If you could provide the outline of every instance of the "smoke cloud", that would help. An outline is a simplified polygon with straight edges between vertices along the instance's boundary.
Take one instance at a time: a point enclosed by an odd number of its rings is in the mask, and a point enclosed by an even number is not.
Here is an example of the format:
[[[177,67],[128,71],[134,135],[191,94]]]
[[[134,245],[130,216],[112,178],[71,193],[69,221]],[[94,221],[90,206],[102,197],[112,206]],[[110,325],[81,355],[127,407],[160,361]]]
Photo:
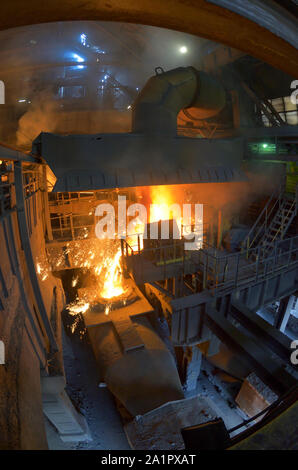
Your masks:
[[[57,114],[59,111],[59,106],[56,101],[52,100],[48,92],[43,92],[38,95],[29,110],[20,118],[16,135],[17,142],[17,146],[23,148],[30,148],[33,140],[43,131],[50,132],[56,131],[57,123]]]
[[[104,22],[62,22],[58,23],[35,25],[0,32],[3,80],[10,85],[7,94],[7,101],[14,113],[4,115],[1,124],[2,129],[0,139],[10,144],[30,150],[32,142],[40,132],[55,132],[63,134],[76,133],[92,133],[129,132],[131,128],[131,112],[127,108],[132,102],[137,92],[155,72],[155,67],[160,66],[167,70],[180,66],[200,66],[200,55],[202,39],[183,33],[154,27],[120,23]],[[66,85],[83,85],[88,89],[95,90],[98,83],[100,72],[110,75],[129,92],[123,92],[128,102],[124,107],[116,109],[101,106],[100,101],[93,100],[89,109],[87,105],[82,106],[79,99],[67,104],[67,109],[62,106],[57,94],[58,87]],[[74,78],[66,64],[74,61],[75,54],[83,57],[86,62],[86,68],[78,71],[78,76]],[[89,49],[80,44],[80,37],[82,33],[86,34]],[[179,52],[182,46],[187,48],[187,54]],[[98,54],[99,49],[104,54]]]

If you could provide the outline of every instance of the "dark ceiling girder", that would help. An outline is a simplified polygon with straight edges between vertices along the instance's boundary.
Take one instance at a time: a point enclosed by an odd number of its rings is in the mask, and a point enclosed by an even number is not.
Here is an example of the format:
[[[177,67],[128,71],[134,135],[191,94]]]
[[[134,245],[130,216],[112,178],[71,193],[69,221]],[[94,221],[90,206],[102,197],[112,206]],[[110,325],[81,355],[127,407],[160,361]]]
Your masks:
[[[261,100],[251,88],[243,81],[240,82],[240,83],[245,92],[246,92],[255,103],[260,110],[263,111],[264,114],[272,125],[272,126],[285,125],[285,122],[281,119],[279,115],[275,110],[273,106],[266,100],[265,99]]]
[[[124,42],[123,41],[121,37],[119,37],[111,32],[107,27],[102,25],[101,23],[93,22],[93,25],[102,32],[103,32],[109,36],[112,40],[113,41],[118,44],[124,49],[132,55],[133,55],[135,59],[139,62],[141,62],[141,57],[130,47]]]
[[[239,14],[253,21],[271,31],[278,36],[280,36],[295,47],[298,48],[297,26],[295,18],[273,1],[269,0],[266,1],[262,0],[206,0],[209,2],[228,9],[229,10]]]
[[[1,77],[10,74],[19,74],[30,73],[46,71],[57,68],[64,67],[76,67],[79,65],[88,66],[88,68],[92,68],[96,71],[100,72],[102,67],[107,66],[114,66],[121,67],[120,63],[114,60],[102,60],[99,62],[88,60],[83,63],[79,63],[76,61],[50,62],[46,63],[42,63],[26,65],[17,65],[10,68],[6,68],[5,70],[1,71]],[[131,65],[124,67],[127,69],[135,70]]]
[[[253,21],[225,8],[203,0],[137,0],[108,0],[104,2],[93,0],[86,2],[79,0],[51,0],[51,2],[40,2],[40,0],[29,0],[25,2],[21,0],[11,0],[1,3],[0,29],[4,29],[38,23],[59,21],[90,20],[127,22],[157,26],[182,31],[222,43],[240,50],[258,58],[294,76],[298,76],[298,53],[296,48],[284,39]],[[285,26],[288,16],[285,11],[284,22]]]

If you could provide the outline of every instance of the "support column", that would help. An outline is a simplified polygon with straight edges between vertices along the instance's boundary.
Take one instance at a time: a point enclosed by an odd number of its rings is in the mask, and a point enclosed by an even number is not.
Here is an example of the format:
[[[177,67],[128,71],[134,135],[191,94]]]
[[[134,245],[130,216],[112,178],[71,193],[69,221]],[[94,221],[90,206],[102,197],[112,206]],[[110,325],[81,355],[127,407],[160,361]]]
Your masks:
[[[183,363],[183,374],[185,379],[183,387],[187,391],[191,391],[196,389],[197,383],[200,373],[202,357],[202,353],[197,346],[190,347],[188,346],[184,348]]]
[[[48,314],[45,307],[35,267],[34,259],[32,253],[30,237],[28,229],[25,205],[25,200],[23,186],[22,162],[16,162],[14,166],[15,188],[18,221],[20,238],[26,261],[29,277],[38,308],[45,332],[48,338],[51,352],[55,352],[59,349],[51,326],[49,321]]]
[[[179,298],[180,297],[183,295],[183,276],[181,276],[173,278],[173,290],[172,292],[174,296]]]
[[[219,249],[221,244],[222,238],[222,212],[220,209],[218,212],[218,217],[217,234],[217,248]]]
[[[47,235],[49,241],[52,241],[53,239],[52,229],[51,225],[50,216],[49,203],[48,199],[47,184],[46,165],[43,165],[42,170],[43,180],[43,184],[44,186],[42,192],[43,201],[44,205],[45,219]]]
[[[212,334],[209,344],[208,351],[206,357],[210,357],[219,353],[220,349],[221,341],[216,335]]]
[[[274,325],[279,330],[284,333],[290,316],[292,307],[295,299],[295,296],[291,295],[293,296],[288,296],[280,300],[280,303],[278,311],[275,318]]]
[[[227,318],[229,314],[231,305],[231,294],[229,294],[222,297],[219,299],[219,306],[218,310],[220,314]]]

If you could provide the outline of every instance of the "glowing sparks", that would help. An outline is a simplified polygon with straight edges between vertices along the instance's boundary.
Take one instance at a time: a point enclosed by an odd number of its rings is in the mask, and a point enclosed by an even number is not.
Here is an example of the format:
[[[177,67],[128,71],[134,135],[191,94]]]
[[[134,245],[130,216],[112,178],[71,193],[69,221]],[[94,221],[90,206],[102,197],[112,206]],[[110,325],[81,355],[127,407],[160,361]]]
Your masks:
[[[103,266],[101,264],[100,266],[96,266],[94,269],[94,272],[96,276],[100,276]]]
[[[78,328],[81,324],[81,315],[84,315],[88,310],[90,306],[90,303],[83,298],[78,298],[73,302],[72,302],[66,306],[66,308],[69,314],[74,317],[70,326],[71,333],[74,333]],[[79,331],[80,335],[80,339],[85,334],[86,330],[87,329],[82,329],[84,330]]]
[[[110,306],[108,305],[106,305],[105,309],[105,313],[104,311],[105,315],[108,315],[110,311]]]
[[[80,323],[80,318],[95,304],[104,303],[104,314],[108,316],[112,308],[113,299],[116,299],[126,293],[126,289],[123,285],[123,275],[121,267],[121,250],[119,246],[115,251],[114,246],[106,245],[105,249],[101,243],[93,249],[89,248],[83,252],[76,250],[76,255],[80,261],[81,267],[90,269],[94,276],[96,284],[94,289],[90,292],[82,294],[78,290],[78,296],[75,301],[70,303],[66,308],[69,314],[73,316],[74,318],[70,327],[72,333],[77,330]],[[77,287],[79,276],[73,276],[71,283],[72,287]],[[99,260],[99,264],[95,266],[91,264],[93,260]]]
[[[137,217],[132,223],[133,227],[133,231],[131,233],[127,232],[127,241],[130,246],[134,252],[135,251],[142,250],[144,246],[143,237],[145,225],[141,218]]]
[[[75,316],[77,315],[86,313],[90,306],[89,302],[86,302],[85,299],[81,299],[77,298],[75,302],[70,303],[66,308],[68,310],[69,314]]]
[[[49,266],[47,262],[48,261],[42,261],[38,260],[36,264],[36,269],[37,273],[42,281],[45,281],[49,276]]]
[[[121,266],[120,261],[121,255],[121,251],[119,248],[115,256],[105,258],[103,262],[104,276],[103,286],[100,292],[100,296],[105,299],[110,299],[114,297],[118,297],[126,292],[123,286],[123,282]]]

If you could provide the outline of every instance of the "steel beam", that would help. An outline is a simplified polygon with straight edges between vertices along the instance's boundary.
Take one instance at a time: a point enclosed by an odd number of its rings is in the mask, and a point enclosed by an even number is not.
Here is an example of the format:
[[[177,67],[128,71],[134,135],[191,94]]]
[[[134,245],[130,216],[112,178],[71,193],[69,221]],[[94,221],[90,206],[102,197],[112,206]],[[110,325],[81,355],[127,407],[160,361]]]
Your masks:
[[[21,241],[26,261],[28,271],[36,302],[43,324],[46,333],[50,344],[50,348],[51,352],[57,352],[59,348],[58,347],[47,313],[42,296],[36,271],[32,252],[25,209],[25,201],[23,187],[22,162],[16,162],[14,168],[17,212],[20,236]]]
[[[271,31],[278,36],[283,37],[284,39],[298,49],[297,26],[295,23],[295,17],[290,14],[284,9],[274,2],[270,0],[263,1],[261,0],[207,0],[208,3],[212,3],[225,8],[253,21]]]
[[[240,331],[226,319],[215,310],[211,305],[207,305],[205,316],[205,323],[214,333],[218,338],[237,352],[256,373],[276,394],[282,395],[298,382],[284,369],[275,363],[272,358],[265,350],[261,348],[257,342]]]
[[[280,303],[278,311],[275,320],[275,327],[283,333],[285,330],[290,316],[291,308],[293,304],[294,298],[294,296],[290,295],[286,297],[285,297],[280,300]]]
[[[253,333],[257,339],[261,341],[263,345],[270,349],[282,359],[293,366],[291,363],[290,358],[292,351],[290,346],[291,344],[291,340],[267,322],[253,311],[248,308],[242,303],[234,299],[231,304],[230,315],[238,321],[243,326]]]
[[[15,149],[12,147],[5,145],[7,144],[0,143],[0,160],[17,161],[23,161],[35,163],[40,162],[40,158],[37,158],[29,154],[20,152],[19,150]]]

